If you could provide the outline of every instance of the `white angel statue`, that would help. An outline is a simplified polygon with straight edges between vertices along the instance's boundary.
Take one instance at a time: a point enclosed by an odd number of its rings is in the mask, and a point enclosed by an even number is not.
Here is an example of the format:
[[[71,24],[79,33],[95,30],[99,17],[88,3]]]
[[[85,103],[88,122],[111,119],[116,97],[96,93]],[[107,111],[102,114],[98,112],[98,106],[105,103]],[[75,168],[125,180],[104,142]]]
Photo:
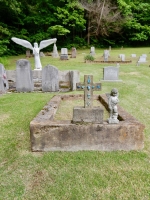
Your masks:
[[[35,69],[42,69],[42,67],[39,54],[41,49],[42,49],[50,45],[51,44],[56,43],[57,39],[56,38],[52,39],[45,40],[41,41],[39,46],[38,48],[38,43],[35,42],[34,44],[34,48],[32,45],[29,41],[23,39],[15,38],[17,37],[12,37],[11,40],[18,44],[23,46],[27,48],[32,50],[34,55],[35,63]]]

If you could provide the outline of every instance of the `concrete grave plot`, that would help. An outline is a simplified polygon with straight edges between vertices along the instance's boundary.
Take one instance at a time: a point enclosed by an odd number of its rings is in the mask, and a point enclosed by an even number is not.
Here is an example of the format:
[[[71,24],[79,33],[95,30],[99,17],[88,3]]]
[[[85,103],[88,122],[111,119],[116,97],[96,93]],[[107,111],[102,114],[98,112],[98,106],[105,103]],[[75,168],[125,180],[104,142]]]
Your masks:
[[[83,101],[84,95],[55,95],[50,101],[30,123],[30,132],[31,146],[31,150],[35,152],[42,151],[74,151],[85,150],[108,151],[123,150],[127,151],[134,150],[142,150],[144,146],[144,133],[143,133],[145,126],[132,116],[128,113],[121,107],[118,104],[118,114],[119,124],[108,124],[106,119],[99,123],[72,123],[72,119],[68,120],[56,120],[55,116],[61,102],[67,100],[81,99],[81,97]],[[93,98],[98,100],[100,104],[104,106],[107,111],[108,109],[107,97],[104,93],[103,95],[93,95]],[[65,116],[68,111],[66,110],[63,114]]]

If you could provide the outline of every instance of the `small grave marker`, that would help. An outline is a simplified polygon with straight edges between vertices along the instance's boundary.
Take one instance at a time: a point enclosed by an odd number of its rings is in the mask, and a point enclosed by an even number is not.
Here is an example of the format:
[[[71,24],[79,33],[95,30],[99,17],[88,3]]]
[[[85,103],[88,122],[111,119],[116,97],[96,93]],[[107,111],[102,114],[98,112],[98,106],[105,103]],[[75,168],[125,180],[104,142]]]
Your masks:
[[[102,108],[100,107],[93,107],[93,91],[97,91],[101,90],[101,83],[93,83],[93,76],[91,75],[85,75],[84,78],[84,83],[77,83],[77,90],[82,91],[84,91],[84,107],[81,107],[77,106],[73,108],[73,123],[80,122],[80,123],[84,122],[97,123],[103,123],[103,112],[104,112]]]

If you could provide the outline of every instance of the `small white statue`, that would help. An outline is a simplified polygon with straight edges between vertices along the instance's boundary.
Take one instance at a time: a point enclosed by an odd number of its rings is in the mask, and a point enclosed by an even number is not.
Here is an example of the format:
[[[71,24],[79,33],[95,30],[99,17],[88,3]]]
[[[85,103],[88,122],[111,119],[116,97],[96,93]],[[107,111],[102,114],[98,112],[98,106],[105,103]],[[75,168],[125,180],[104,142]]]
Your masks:
[[[115,88],[114,87],[111,91],[111,93],[107,96],[108,98],[108,105],[110,113],[110,116],[108,120],[108,123],[113,123],[111,124],[119,123],[119,120],[117,119],[118,115],[118,112],[117,105],[119,101],[118,97],[119,95],[118,90]]]
[[[39,54],[41,49],[42,49],[50,45],[51,44],[56,43],[57,39],[56,38],[52,39],[45,40],[41,41],[39,46],[38,48],[38,43],[34,43],[34,48],[31,43],[26,40],[21,39],[14,37],[10,38],[16,43],[23,46],[24,47],[25,47],[32,50],[34,55],[35,63],[35,69],[40,69],[41,71],[42,67],[40,59],[40,55]]]

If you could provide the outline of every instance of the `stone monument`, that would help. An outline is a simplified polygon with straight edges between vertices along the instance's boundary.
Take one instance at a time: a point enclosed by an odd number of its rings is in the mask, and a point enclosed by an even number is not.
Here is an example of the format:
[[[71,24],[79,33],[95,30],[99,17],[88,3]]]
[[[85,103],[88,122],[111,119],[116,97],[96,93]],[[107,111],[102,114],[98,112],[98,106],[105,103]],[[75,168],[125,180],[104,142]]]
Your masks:
[[[76,58],[76,48],[74,47],[72,47],[71,58]]]
[[[118,90],[115,88],[112,89],[110,94],[107,94],[108,100],[108,106],[110,114],[110,116],[108,120],[108,123],[111,124],[115,124],[119,123],[119,120],[117,119],[118,117],[118,110],[117,105],[119,101],[118,97],[119,95]]]
[[[6,71],[3,65],[3,64],[0,63],[0,93],[4,93],[8,90],[6,89],[9,89],[8,81],[7,80]]]
[[[19,61],[18,59],[16,66],[17,64],[16,69],[16,90],[19,92],[30,92],[34,90],[34,86],[33,81],[32,71],[30,66],[30,62],[28,60],[24,59],[20,59]]]
[[[104,57],[104,61],[108,61],[108,57],[110,56],[109,51],[110,50],[104,50],[103,57]]]
[[[81,123],[84,122],[99,123],[103,123],[103,109],[99,107],[93,107],[93,91],[97,91],[101,90],[101,83],[93,83],[93,76],[91,75],[85,75],[84,78],[84,83],[77,83],[77,90],[80,91],[84,91],[84,107],[74,107],[73,112],[73,123],[77,123],[77,122]]]
[[[74,90],[76,90],[76,84],[80,82],[80,72],[76,70],[72,70],[74,71],[70,71],[70,75],[71,79],[70,78],[71,82],[70,80],[71,84],[70,82],[72,92]]]
[[[52,39],[45,40],[41,41],[39,46],[38,48],[38,43],[34,43],[34,48],[32,45],[29,41],[21,39],[14,37],[10,38],[16,43],[22,46],[32,50],[34,55],[35,61],[35,69],[37,70],[41,70],[42,68],[41,62],[40,59],[40,50],[50,45],[51,44],[56,42],[57,40],[56,38]]]
[[[103,70],[103,80],[101,81],[112,81],[110,82],[117,81],[121,81],[123,80],[119,80],[119,67],[107,66],[109,67],[104,67]]]
[[[68,49],[66,48],[61,48],[61,52],[60,59],[63,60],[68,60]]]
[[[42,91],[47,92],[55,92],[59,90],[59,84],[58,69],[56,67],[49,65],[47,65],[47,66],[43,68],[42,73]]]
[[[52,55],[53,58],[58,58],[59,56],[57,49],[57,47],[55,43],[54,43]]]
[[[94,56],[95,54],[95,47],[91,47],[90,51],[90,55]]]

